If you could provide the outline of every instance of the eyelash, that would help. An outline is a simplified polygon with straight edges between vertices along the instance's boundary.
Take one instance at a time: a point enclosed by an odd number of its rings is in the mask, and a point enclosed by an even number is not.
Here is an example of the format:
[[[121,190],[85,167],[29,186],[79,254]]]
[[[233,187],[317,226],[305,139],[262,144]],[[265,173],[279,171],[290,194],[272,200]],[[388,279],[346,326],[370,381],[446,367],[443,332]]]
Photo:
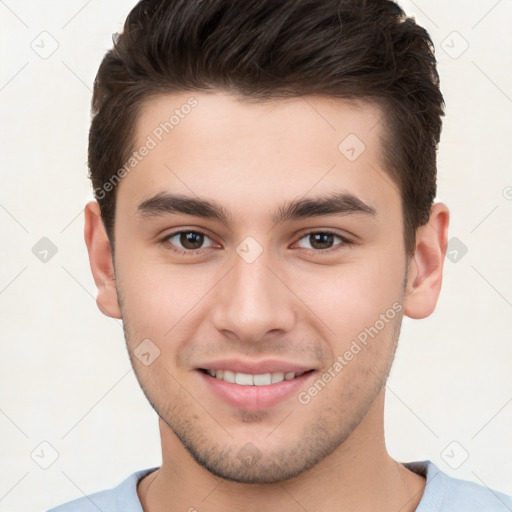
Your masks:
[[[347,238],[333,231],[327,230],[313,230],[303,234],[296,243],[309,236],[315,234],[321,234],[332,235],[339,238],[341,242],[333,247],[326,249],[315,249],[301,248],[309,254],[313,254],[317,255],[326,253],[330,253],[337,250],[340,250],[344,247],[349,247],[353,245],[353,242]],[[201,253],[206,248],[196,249],[181,249],[177,248],[169,241],[177,235],[180,235],[184,233],[192,233],[205,236],[205,237],[210,238],[204,232],[193,230],[180,230],[182,231],[177,231],[165,236],[161,241],[165,245],[169,246],[172,251],[181,255],[192,256]]]

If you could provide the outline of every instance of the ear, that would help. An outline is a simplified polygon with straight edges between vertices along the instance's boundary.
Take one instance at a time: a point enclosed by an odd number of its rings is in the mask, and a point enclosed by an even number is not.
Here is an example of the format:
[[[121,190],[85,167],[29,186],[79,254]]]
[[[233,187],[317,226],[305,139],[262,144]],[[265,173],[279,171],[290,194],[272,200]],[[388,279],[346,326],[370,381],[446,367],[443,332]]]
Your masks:
[[[414,319],[419,319],[427,317],[434,311],[441,288],[443,267],[447,245],[449,218],[449,209],[442,203],[437,203],[432,206],[428,223],[417,229],[415,254],[410,260],[408,270],[408,279],[404,302],[404,315]]]
[[[97,305],[101,312],[107,316],[120,319],[121,313],[118,301],[115,277],[115,272],[110,244],[101,217],[99,205],[96,201],[91,201],[86,204],[84,211],[85,215],[85,223],[84,236],[88,251],[91,269],[98,292],[96,301]]]

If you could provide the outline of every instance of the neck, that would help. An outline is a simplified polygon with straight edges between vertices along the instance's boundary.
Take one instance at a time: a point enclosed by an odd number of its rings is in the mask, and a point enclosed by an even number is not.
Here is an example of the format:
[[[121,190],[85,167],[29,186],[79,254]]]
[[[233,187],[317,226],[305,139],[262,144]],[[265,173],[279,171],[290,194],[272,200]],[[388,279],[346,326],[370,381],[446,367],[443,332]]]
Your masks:
[[[156,512],[186,510],[202,512],[214,512],[221,510],[228,512],[242,511],[247,512],[267,510],[271,503],[272,508],[284,512],[303,510],[310,512],[331,511],[354,512],[397,512],[411,512],[415,510],[421,498],[425,485],[425,479],[407,469],[389,456],[385,447],[383,421],[384,391],[382,391],[362,421],[342,445],[316,465],[294,478],[285,481],[269,484],[245,484],[222,479],[211,474],[194,460],[166,424],[160,419],[163,458],[162,467],[139,481],[138,492],[144,512]]]

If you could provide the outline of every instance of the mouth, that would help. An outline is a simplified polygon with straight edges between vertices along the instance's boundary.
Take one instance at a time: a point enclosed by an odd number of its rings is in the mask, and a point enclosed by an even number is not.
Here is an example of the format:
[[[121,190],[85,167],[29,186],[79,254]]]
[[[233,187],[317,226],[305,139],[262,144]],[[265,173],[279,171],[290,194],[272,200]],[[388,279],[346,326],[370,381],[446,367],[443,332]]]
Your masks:
[[[222,380],[229,383],[245,386],[265,386],[295,379],[303,375],[315,371],[311,370],[297,372],[281,371],[257,374],[252,374],[220,369],[221,370],[199,368],[199,370],[213,378]]]
[[[197,373],[206,387],[207,392],[212,394],[212,399],[219,399],[225,404],[237,410],[242,410],[254,412],[266,410],[297,397],[301,389],[306,387],[308,383],[318,373],[316,369],[310,369],[299,366],[276,362],[257,365],[245,365],[239,362],[230,364],[221,362],[215,364],[215,369],[208,366],[197,368]]]

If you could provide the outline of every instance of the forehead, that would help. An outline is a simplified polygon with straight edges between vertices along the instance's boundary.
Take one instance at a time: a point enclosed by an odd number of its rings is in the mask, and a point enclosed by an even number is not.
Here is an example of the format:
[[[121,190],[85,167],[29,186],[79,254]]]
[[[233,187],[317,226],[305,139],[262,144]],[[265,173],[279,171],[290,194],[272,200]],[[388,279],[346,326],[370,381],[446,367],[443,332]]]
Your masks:
[[[359,138],[361,142],[370,146],[370,150],[375,149],[381,129],[382,112],[377,104],[359,100],[350,101],[322,96],[311,96],[263,101],[217,92],[184,92],[148,98],[142,105],[135,127],[136,146],[143,143],[148,134],[158,142],[169,146],[181,144],[192,135],[195,140],[208,139],[209,143],[203,150],[214,149],[213,143],[222,145],[224,150],[231,147],[234,153],[242,147],[255,153],[263,148],[258,143],[263,142],[266,147],[285,147],[290,148],[303,142],[308,144],[295,147],[295,153],[300,150],[302,155],[310,149],[313,158],[318,159],[316,151],[323,144],[325,150],[328,145],[336,157],[340,151],[338,144],[344,137],[350,134]],[[345,153],[349,160],[355,156]],[[362,148],[361,144],[357,144],[358,153]]]
[[[280,199],[303,197],[310,191],[321,193],[343,190],[356,194],[367,202],[399,201],[397,189],[383,171],[381,137],[383,128],[381,110],[377,105],[367,102],[349,102],[345,100],[313,96],[261,102],[249,101],[221,92],[210,93],[193,91],[157,96],[146,101],[142,106],[135,126],[134,149],[139,156],[119,185],[118,201],[128,198],[133,209],[142,199],[166,190],[178,193],[203,197],[218,197],[224,202],[229,200],[234,208],[244,208],[250,200],[264,208]]]

